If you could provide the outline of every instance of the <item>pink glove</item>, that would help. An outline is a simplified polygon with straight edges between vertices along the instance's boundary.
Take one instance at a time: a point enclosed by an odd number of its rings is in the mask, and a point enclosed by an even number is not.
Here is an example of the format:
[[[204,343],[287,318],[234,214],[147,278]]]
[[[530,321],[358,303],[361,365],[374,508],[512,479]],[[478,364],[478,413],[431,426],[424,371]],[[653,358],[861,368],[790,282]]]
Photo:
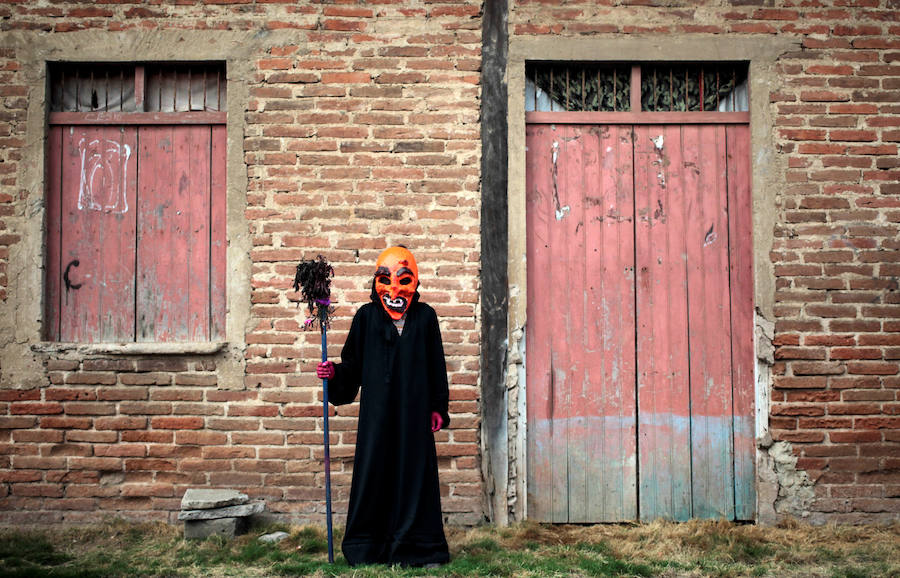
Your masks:
[[[316,373],[318,378],[323,379],[332,379],[335,374],[335,367],[333,362],[329,361],[325,361],[318,364]]]
[[[433,411],[431,414],[431,431],[436,432],[442,429],[443,425],[443,420],[441,416],[438,412]]]

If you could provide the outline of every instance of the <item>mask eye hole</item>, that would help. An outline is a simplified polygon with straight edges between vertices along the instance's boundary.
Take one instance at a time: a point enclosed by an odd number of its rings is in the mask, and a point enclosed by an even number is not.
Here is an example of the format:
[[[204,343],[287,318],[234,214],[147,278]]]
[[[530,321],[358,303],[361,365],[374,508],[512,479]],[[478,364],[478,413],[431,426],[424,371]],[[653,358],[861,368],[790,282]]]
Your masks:
[[[400,285],[408,285],[412,283],[412,278],[410,277],[404,277],[399,280]]]
[[[379,276],[376,281],[380,284],[386,285],[390,285],[390,278],[386,276]]]

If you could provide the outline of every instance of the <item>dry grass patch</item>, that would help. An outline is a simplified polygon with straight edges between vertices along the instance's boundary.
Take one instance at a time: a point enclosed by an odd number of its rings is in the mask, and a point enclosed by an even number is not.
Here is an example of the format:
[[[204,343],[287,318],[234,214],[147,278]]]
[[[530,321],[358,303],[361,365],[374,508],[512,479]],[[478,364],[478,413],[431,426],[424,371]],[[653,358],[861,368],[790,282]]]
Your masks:
[[[789,523],[776,527],[735,524],[721,521],[657,522],[645,524],[551,525],[524,523],[505,528],[487,526],[470,529],[447,528],[452,562],[438,569],[388,568],[381,566],[349,568],[340,553],[340,531],[335,538],[337,563],[329,566],[324,528],[278,524],[253,529],[250,533],[232,540],[213,538],[203,541],[184,541],[180,526],[115,520],[88,527],[32,530],[0,529],[0,576],[301,576],[606,576],[735,577],[754,576],[848,578],[877,576],[900,578],[900,523],[889,527],[821,526]],[[290,537],[277,544],[262,544],[257,537],[276,530],[288,531]]]

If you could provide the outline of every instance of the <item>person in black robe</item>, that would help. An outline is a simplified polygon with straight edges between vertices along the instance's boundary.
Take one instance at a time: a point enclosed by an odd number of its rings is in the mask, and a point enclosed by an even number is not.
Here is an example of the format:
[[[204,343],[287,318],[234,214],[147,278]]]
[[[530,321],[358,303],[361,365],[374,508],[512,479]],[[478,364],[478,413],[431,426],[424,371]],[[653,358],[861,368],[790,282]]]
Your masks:
[[[438,318],[430,306],[419,301],[417,267],[412,254],[403,247],[393,247],[383,252],[377,263],[370,303],[364,304],[355,315],[341,355],[341,363],[324,362],[317,367],[317,376],[329,379],[329,401],[335,405],[352,403],[361,387],[358,430],[347,522],[341,549],[349,564],[398,564],[404,566],[431,566],[449,562],[449,554],[443,526],[434,432],[448,425],[448,381]]]

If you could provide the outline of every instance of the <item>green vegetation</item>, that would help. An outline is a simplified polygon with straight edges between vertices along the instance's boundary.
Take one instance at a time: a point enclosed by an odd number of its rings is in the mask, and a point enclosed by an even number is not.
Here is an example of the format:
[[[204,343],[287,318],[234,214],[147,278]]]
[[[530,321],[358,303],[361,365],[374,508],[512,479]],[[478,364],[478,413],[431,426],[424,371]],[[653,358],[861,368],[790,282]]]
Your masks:
[[[249,534],[230,540],[215,537],[202,541],[184,541],[179,527],[160,523],[132,523],[116,520],[88,527],[0,530],[0,575],[13,577],[170,576],[343,576],[366,577],[395,576],[651,576],[732,577],[756,576],[846,578],[877,576],[900,578],[900,523],[890,527],[806,526],[794,523],[773,527],[698,521],[681,524],[667,523],[599,525],[592,526],[521,524],[508,528],[448,529],[452,561],[435,569],[368,567],[349,568],[337,548],[335,565],[328,564],[325,531],[319,527],[278,524],[254,528]],[[288,538],[277,544],[263,544],[257,539],[261,534],[280,530],[290,533]]]

